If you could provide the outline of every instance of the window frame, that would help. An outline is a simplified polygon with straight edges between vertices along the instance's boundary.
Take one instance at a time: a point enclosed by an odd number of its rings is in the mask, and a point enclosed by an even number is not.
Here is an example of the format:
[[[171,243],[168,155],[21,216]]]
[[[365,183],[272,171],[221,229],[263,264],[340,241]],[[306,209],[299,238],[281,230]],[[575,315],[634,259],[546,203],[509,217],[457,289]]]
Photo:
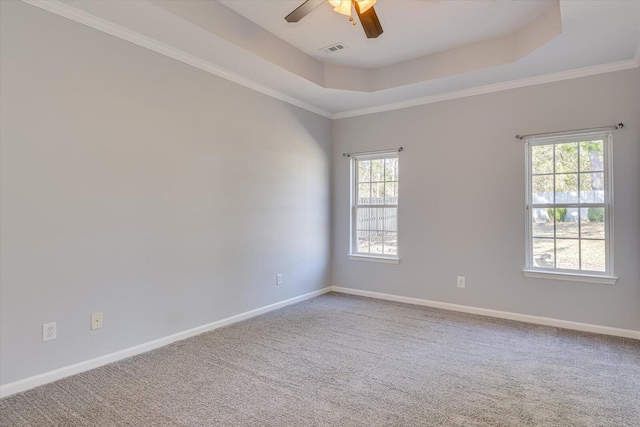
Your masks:
[[[559,134],[542,137],[530,137],[525,140],[526,172],[525,178],[526,184],[525,199],[526,225],[525,230],[526,242],[524,275],[528,277],[574,281],[590,283],[615,284],[617,278],[614,274],[613,233],[614,228],[613,201],[613,136],[611,131],[583,132],[567,134]],[[541,268],[533,265],[533,241],[532,218],[534,209],[559,208],[575,208],[580,209],[592,207],[603,207],[605,216],[604,232],[605,236],[605,272],[556,268]],[[604,199],[602,203],[574,203],[557,203],[537,204],[533,203],[532,178],[532,147],[542,145],[555,145],[565,143],[580,142],[599,139],[603,140],[603,157]],[[576,173],[580,178],[580,162],[578,159],[578,169]],[[554,167],[554,181],[557,174]],[[557,238],[554,232],[554,246]],[[578,240],[582,240],[580,234]]]
[[[371,207],[380,208],[391,207],[396,209],[396,254],[376,254],[357,252],[357,228],[356,224],[357,218],[357,207],[364,207],[357,204],[358,186],[358,173],[357,162],[361,160],[374,160],[395,158],[399,160],[398,150],[373,154],[352,155],[350,158],[350,236],[348,259],[358,261],[376,262],[394,264],[399,264],[400,260],[400,227],[399,223],[400,201],[399,192],[398,195],[398,201],[396,205],[365,205]],[[397,182],[399,188],[400,176],[400,168],[398,168],[398,178]]]

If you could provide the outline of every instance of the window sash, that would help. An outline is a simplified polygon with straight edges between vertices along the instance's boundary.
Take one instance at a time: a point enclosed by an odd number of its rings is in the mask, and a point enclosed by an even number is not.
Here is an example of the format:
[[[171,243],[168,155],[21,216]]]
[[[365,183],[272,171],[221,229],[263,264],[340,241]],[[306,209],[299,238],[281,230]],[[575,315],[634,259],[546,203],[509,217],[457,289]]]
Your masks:
[[[392,229],[385,229],[385,214],[378,211],[375,217],[370,216],[367,218],[368,226],[365,228],[359,227],[358,218],[358,210],[365,210],[370,208],[358,206],[354,208],[353,214],[356,219],[353,223],[355,239],[353,243],[355,249],[352,252],[353,255],[357,255],[381,257],[397,257],[397,239],[398,235],[397,226],[397,206],[390,206],[395,212],[395,224]],[[369,233],[369,238],[368,251],[359,251],[360,239],[359,233]],[[380,252],[372,252],[373,245],[371,240],[372,236],[371,233],[377,234],[380,239],[379,244]],[[391,242],[395,241],[395,245],[387,245],[387,238],[392,238]],[[389,253],[387,247],[395,248],[394,253]],[[373,209],[377,209],[376,205]]]
[[[360,203],[359,184],[381,184],[392,183],[399,184],[400,179],[392,180],[385,180],[385,174],[383,170],[383,180],[372,181],[371,180],[359,182],[358,162],[365,160],[397,159],[399,155],[395,152],[382,153],[371,155],[353,156],[351,160],[351,217],[350,226],[351,230],[350,249],[350,254],[355,255],[376,258],[382,258],[399,259],[399,220],[398,222],[399,203],[392,204],[386,203],[382,204]],[[358,209],[387,209],[391,208],[396,210],[396,218],[395,231],[366,230],[357,228],[357,217]],[[396,254],[384,254],[384,237],[382,243],[383,253],[361,252],[358,249],[358,231],[389,233],[395,233],[396,239]]]
[[[607,205],[601,201],[597,203],[556,203],[536,204],[532,204],[528,205],[533,209],[540,208],[587,208],[600,207],[604,207]]]
[[[551,273],[555,272],[562,273],[585,274],[603,276],[613,276],[613,187],[612,164],[612,132],[590,132],[558,137],[532,138],[526,141],[526,198],[525,202],[526,220],[526,250],[525,269]],[[578,237],[574,238],[557,237],[556,232],[556,223],[554,219],[554,235],[550,237],[541,237],[554,241],[554,267],[550,268],[534,266],[533,251],[534,238],[532,229],[533,217],[533,209],[544,209],[548,208],[574,208],[579,209],[602,208],[604,212],[605,271],[597,271],[582,269],[582,253],[581,244],[579,244],[578,261],[578,269],[557,268],[556,248],[558,240],[572,240],[583,241],[604,240],[582,237],[580,219],[578,219]],[[600,139],[603,141],[603,170],[598,172],[602,172],[604,177],[604,201],[595,203],[533,203],[532,181],[534,176],[554,176],[554,202],[556,198],[555,176],[568,174],[564,172],[559,173],[555,172],[556,159],[555,145],[569,143],[577,143],[580,150],[580,142]],[[532,147],[541,145],[554,145],[553,160],[554,173],[533,174],[533,164]],[[580,171],[580,159],[578,159],[577,172],[571,172],[577,174],[580,180],[580,174],[593,171]],[[578,182],[578,189],[580,192],[580,186]]]

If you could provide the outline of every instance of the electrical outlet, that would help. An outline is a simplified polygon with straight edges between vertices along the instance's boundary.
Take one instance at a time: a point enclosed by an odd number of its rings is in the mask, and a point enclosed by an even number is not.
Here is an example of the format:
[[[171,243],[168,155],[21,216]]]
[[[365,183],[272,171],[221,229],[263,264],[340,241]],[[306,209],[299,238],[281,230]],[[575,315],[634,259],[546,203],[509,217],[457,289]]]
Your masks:
[[[52,340],[55,340],[57,337],[57,329],[56,322],[52,322],[52,323],[43,324],[42,327],[42,341],[44,342]]]
[[[276,283],[277,285],[281,285],[283,282],[283,278],[282,274],[277,274],[276,277]]]
[[[93,313],[91,316],[91,329],[93,330],[98,329],[103,327],[103,313],[101,312],[96,312],[98,313]]]
[[[465,277],[463,276],[458,276],[457,279],[457,287],[460,288],[465,288],[466,284],[465,283]]]

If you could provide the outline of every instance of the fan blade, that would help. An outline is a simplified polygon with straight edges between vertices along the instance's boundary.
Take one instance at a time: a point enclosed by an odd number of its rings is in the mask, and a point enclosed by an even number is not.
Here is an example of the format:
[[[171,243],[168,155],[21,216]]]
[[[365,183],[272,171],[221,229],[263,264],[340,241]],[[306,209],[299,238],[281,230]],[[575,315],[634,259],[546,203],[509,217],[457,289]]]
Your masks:
[[[286,21],[290,23],[299,21],[316,8],[325,0],[306,0],[305,2],[284,18]]]
[[[359,18],[367,38],[376,38],[384,32],[373,6],[363,13],[360,13],[359,5],[357,1],[354,1],[355,7]]]

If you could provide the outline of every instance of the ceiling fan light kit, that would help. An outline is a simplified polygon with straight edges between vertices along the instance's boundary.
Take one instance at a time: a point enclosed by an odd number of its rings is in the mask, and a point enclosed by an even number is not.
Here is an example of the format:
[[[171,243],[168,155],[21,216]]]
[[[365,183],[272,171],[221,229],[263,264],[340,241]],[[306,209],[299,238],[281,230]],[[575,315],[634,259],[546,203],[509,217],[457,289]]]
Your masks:
[[[353,25],[357,23],[353,20],[352,13],[353,7],[355,7],[356,12],[361,22],[367,38],[377,38],[383,31],[376,13],[373,7],[377,0],[327,0],[334,8],[335,12],[348,16]],[[284,18],[289,23],[298,22],[321,4],[325,0],[307,0]]]
[[[330,4],[334,7],[334,11],[344,15],[351,16],[352,8],[352,2],[358,3],[359,8],[361,13],[363,13],[370,9],[376,2],[378,0],[328,0]]]
[[[348,16],[352,15],[351,14],[352,9],[351,0],[328,0],[331,5],[334,6],[334,11],[341,14]]]

